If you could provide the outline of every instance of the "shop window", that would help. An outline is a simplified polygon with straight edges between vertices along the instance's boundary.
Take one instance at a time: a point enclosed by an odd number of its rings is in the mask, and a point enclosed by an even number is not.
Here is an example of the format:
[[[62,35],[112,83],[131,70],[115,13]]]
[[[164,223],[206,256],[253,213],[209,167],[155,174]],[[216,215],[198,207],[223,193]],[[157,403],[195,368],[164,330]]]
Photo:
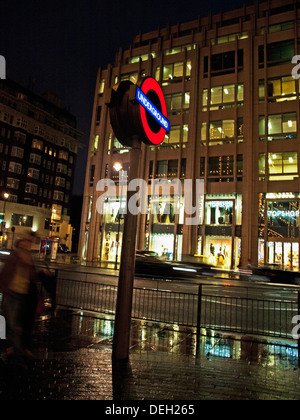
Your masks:
[[[209,226],[212,225],[218,226],[221,225],[232,225],[233,217],[233,208],[234,202],[231,200],[216,200],[214,201],[207,201],[205,211],[205,224]]]
[[[298,159],[297,152],[285,152],[281,153],[268,153],[268,161],[269,181],[283,181],[294,180],[298,179]]]
[[[287,201],[278,201],[268,200],[267,209],[268,238],[274,237],[281,238],[299,238],[299,202],[286,200]]]

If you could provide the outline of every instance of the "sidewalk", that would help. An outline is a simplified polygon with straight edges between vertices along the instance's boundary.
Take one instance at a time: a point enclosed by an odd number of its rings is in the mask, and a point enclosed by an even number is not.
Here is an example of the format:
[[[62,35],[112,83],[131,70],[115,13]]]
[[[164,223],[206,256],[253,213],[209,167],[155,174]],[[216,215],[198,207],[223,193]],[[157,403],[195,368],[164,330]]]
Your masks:
[[[233,337],[214,334],[201,336],[198,355],[196,357],[196,335],[189,330],[181,331],[170,330],[167,326],[138,322],[132,324],[130,359],[128,364],[112,365],[111,356],[112,349],[113,319],[102,319],[63,310],[59,310],[55,319],[39,321],[35,333],[36,359],[30,363],[26,372],[8,364],[0,363],[0,400],[147,400],[184,400],[188,401],[211,400],[298,400],[300,396],[300,383],[298,363],[298,351],[295,343],[280,342],[272,345],[263,340],[258,343],[251,340],[237,340]]]

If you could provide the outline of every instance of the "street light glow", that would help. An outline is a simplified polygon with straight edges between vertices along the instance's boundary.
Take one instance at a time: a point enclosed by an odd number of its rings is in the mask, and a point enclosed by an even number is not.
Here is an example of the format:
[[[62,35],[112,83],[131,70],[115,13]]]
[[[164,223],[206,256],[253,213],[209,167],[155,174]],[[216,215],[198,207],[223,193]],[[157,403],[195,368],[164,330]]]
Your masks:
[[[118,172],[123,169],[122,164],[118,162],[114,164],[113,168]]]

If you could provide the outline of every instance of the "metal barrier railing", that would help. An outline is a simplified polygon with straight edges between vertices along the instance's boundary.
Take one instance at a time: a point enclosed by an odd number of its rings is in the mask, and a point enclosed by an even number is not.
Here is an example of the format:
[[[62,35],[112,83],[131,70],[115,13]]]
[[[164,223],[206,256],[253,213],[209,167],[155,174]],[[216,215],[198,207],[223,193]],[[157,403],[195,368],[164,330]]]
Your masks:
[[[273,300],[260,298],[244,297],[206,293],[204,285],[200,285],[197,293],[187,293],[154,289],[134,288],[132,314],[133,318],[195,328],[199,331],[203,328],[245,334],[264,335],[288,339],[292,339],[292,318],[300,313],[297,298],[293,300]],[[114,314],[117,300],[117,286],[97,283],[58,278],[57,291],[57,305],[70,308],[109,314]]]
[[[262,298],[253,298],[247,293],[229,293],[229,287],[226,288],[226,294],[222,295],[219,291],[208,293],[208,286],[211,290],[213,285],[200,285],[195,293],[186,293],[167,290],[139,288],[134,287],[133,296],[132,318],[196,328],[199,335],[202,328],[234,333],[260,335],[290,339],[294,338],[292,333],[293,327],[292,318],[300,314],[300,291],[296,290],[294,298],[290,300],[274,300]],[[114,315],[116,306],[118,286],[114,285],[102,284],[96,282],[80,281],[66,277],[66,273],[56,270],[57,292],[56,305],[61,307]],[[0,294],[0,311],[1,309],[2,298]]]

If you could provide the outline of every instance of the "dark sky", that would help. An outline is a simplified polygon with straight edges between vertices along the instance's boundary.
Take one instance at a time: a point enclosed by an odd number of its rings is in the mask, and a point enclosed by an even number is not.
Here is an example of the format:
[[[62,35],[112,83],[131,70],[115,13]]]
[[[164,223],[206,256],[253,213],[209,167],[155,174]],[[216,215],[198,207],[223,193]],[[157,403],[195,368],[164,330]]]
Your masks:
[[[171,24],[197,19],[198,15],[207,16],[208,12],[217,13],[221,10],[225,11],[251,4],[253,0],[214,0],[207,2],[200,0],[155,0],[149,1],[121,0],[0,0],[0,54],[6,58],[8,77],[27,87],[29,78],[35,81],[34,90],[38,95],[50,90],[63,98],[65,104],[77,118],[79,128],[87,133],[83,140],[87,145],[88,141],[96,77],[98,66],[106,68],[108,63],[113,63],[116,51],[121,47],[127,49],[138,32],[146,32]],[[75,178],[74,193],[79,194],[83,191],[87,152],[86,148],[79,153]]]

